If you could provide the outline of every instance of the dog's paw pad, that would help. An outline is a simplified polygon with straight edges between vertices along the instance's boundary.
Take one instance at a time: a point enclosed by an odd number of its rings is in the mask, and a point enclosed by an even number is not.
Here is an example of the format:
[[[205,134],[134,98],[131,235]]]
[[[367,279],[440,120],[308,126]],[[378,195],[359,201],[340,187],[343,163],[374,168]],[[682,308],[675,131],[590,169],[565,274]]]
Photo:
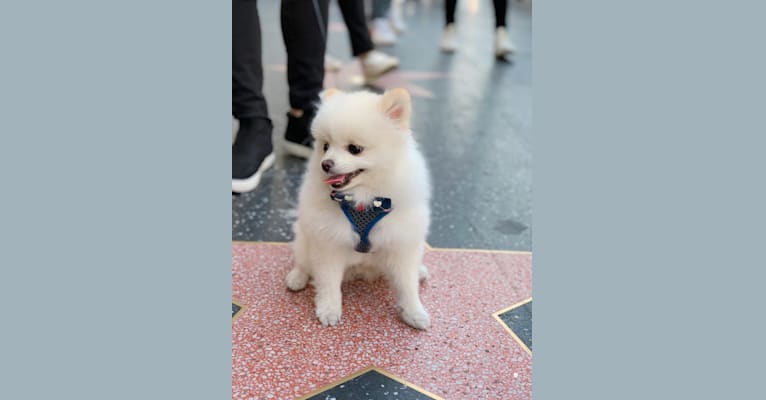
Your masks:
[[[430,318],[427,312],[423,311],[409,312],[404,311],[406,312],[402,312],[401,316],[404,322],[413,327],[417,329],[425,330],[430,327]]]
[[[293,291],[299,291],[305,288],[309,278],[307,274],[297,268],[293,268],[288,274],[286,278],[286,284],[289,289]]]

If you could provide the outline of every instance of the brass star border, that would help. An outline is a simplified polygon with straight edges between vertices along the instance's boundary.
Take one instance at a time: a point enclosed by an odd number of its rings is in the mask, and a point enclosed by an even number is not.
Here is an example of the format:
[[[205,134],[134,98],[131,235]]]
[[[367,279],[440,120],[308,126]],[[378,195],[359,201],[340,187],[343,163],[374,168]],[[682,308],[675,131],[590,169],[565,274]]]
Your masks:
[[[527,346],[517,335],[500,317],[500,315],[519,307],[524,305],[532,301],[532,297],[515,304],[511,306],[498,311],[492,314],[492,315],[503,327],[523,349],[530,355],[532,355],[532,351]]]
[[[306,400],[311,397],[333,388],[371,371],[374,371],[408,387],[422,394],[430,397],[436,400],[445,400],[445,399],[428,391],[427,390],[405,380],[390,373],[379,367],[373,366],[369,366],[324,386],[298,398],[295,400]]]
[[[244,313],[247,308],[247,306],[233,300],[232,301],[232,305],[236,305],[241,308],[232,316],[232,324]]]

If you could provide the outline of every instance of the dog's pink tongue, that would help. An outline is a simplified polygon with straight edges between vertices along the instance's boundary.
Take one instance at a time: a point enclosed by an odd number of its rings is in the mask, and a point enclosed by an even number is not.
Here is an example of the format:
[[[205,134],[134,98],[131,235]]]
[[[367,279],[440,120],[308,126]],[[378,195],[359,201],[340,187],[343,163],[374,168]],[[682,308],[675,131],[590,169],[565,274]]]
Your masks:
[[[327,184],[332,185],[338,183],[342,183],[344,180],[345,179],[345,175],[336,175],[329,178],[324,181]]]

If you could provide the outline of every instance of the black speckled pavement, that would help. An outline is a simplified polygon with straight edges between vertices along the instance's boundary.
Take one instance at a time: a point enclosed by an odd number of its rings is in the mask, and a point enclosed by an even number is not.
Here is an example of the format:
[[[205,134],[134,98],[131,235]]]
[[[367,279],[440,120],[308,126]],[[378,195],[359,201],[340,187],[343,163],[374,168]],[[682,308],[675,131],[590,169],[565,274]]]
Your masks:
[[[413,98],[412,129],[429,164],[433,183],[432,226],[428,241],[432,247],[518,250],[531,251],[532,197],[531,146],[532,97],[531,60],[531,5],[513,0],[509,14],[510,33],[517,49],[508,62],[496,61],[493,52],[492,8],[490,2],[479,2],[475,13],[460,5],[458,15],[458,51],[451,55],[441,53],[438,46],[444,21],[440,3],[405,2],[404,14],[409,27],[395,46],[378,49],[401,58],[400,68],[376,80],[377,89],[403,86],[409,89]],[[274,142],[278,154],[274,167],[267,171],[255,191],[232,197],[232,239],[236,241],[292,241],[291,223],[295,220],[297,192],[305,161],[279,152],[286,121],[284,112],[288,109],[284,50],[278,20],[278,5],[262,1],[259,5],[262,20],[265,76],[264,89],[274,125]],[[336,4],[331,1],[328,52],[346,63],[340,72],[327,74],[325,85],[350,90],[363,88],[357,62],[351,58],[348,36]]]

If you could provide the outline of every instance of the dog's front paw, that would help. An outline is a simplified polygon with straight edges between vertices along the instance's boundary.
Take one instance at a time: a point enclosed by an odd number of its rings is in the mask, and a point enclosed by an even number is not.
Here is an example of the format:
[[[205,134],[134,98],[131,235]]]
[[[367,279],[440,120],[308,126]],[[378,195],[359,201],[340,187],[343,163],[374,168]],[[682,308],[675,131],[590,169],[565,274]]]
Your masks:
[[[317,306],[316,313],[317,317],[323,326],[333,326],[340,322],[342,310],[341,311],[341,306],[329,305],[325,305],[323,306]]]
[[[401,319],[409,325],[417,329],[425,330],[430,327],[430,318],[428,314],[425,310],[421,308],[422,309],[410,310],[403,310],[401,314]]]

